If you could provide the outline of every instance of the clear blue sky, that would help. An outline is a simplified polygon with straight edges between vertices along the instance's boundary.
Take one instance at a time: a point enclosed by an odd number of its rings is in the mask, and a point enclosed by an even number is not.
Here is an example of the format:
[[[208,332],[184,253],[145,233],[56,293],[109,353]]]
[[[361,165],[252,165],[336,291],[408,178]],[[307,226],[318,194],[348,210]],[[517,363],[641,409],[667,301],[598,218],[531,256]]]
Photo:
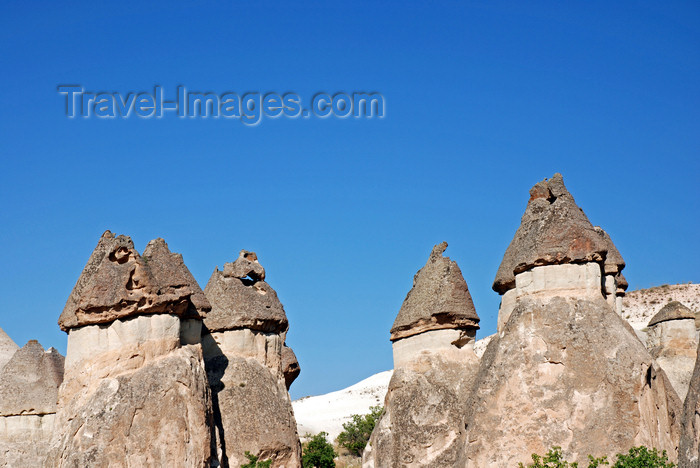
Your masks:
[[[243,248],[256,251],[285,307],[291,324],[288,340],[301,362],[302,373],[291,389],[292,398],[336,390],[392,366],[389,328],[417,272],[436,242],[449,241],[448,255],[460,264],[482,321],[481,337],[494,332],[499,297],[489,288],[526,205],[530,186],[558,171],[592,222],[607,229],[629,265],[625,272],[632,288],[698,280],[700,184],[700,5],[694,2],[352,2],[239,2],[169,2],[151,6],[136,2],[4,2],[0,9],[0,85],[0,202],[1,326],[20,346],[33,337],[65,353],[66,337],[55,325],[64,303],[103,230],[131,235],[140,251],[151,238],[164,237],[204,287],[215,266],[231,260]],[[180,84],[201,92],[294,91],[306,97],[320,91],[378,91],[387,99],[384,120],[276,119],[251,128],[232,120],[140,119],[66,119],[57,84],[75,83],[94,91],[149,91],[158,83],[168,92]]]

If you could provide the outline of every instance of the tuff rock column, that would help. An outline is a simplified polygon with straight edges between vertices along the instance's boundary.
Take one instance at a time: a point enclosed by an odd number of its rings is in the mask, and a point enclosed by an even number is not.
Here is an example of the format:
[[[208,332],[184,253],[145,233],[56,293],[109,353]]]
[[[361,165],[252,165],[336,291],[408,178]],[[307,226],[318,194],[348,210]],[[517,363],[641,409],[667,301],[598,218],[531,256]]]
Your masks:
[[[235,261],[224,265],[223,271],[215,269],[205,289],[205,294],[213,308],[204,321],[205,326],[202,343],[206,365],[213,396],[215,429],[213,437],[218,460],[221,466],[235,468],[247,462],[246,451],[258,456],[263,460],[272,460],[272,467],[296,468],[301,466],[301,448],[290,398],[287,389],[299,372],[299,367],[293,352],[284,345],[288,326],[287,317],[275,291],[265,281],[265,271],[258,261],[255,253],[243,250]]]
[[[116,236],[107,230],[103,235],[76,284],[59,319],[59,326],[69,334],[64,381],[60,388],[56,432],[45,466],[64,467],[108,466],[113,467],[210,467],[210,444],[211,400],[200,345],[181,344],[181,317],[204,316],[208,304],[178,255],[170,253],[162,238],[151,242],[141,258],[129,237]]]
[[[16,351],[0,372],[0,467],[39,467],[43,465],[55,426],[55,414],[57,410],[57,397],[58,389],[63,379],[64,357],[53,348],[46,350],[35,340],[30,340],[24,347]]]
[[[685,399],[693,372],[698,345],[695,324],[695,316],[692,311],[679,302],[673,301],[665,305],[649,322],[647,336],[647,347],[652,355],[667,375],[681,400]]]
[[[490,343],[482,359],[464,419],[465,434],[461,442],[462,449],[456,465],[461,467],[516,466],[518,462],[528,463],[532,453],[543,453],[554,446],[561,446],[566,458],[583,463],[588,455],[611,457],[634,446],[643,445],[667,450],[673,460],[677,455],[680,402],[667,377],[632,330],[605,300],[612,290],[604,286],[605,264],[611,243],[594,228],[564,186],[561,174],[534,185],[522,222],[505,254],[492,288],[498,292],[514,291],[512,310],[499,318],[499,332]],[[618,271],[620,260],[612,260]]]
[[[479,320],[466,283],[456,262],[442,256],[448,244],[444,242],[434,247],[426,264],[414,277],[413,288],[409,291],[390,332],[394,355],[394,371],[384,403],[385,410],[372,435],[363,455],[363,466],[367,468],[454,466],[459,447],[457,443],[462,431],[462,416],[465,410],[465,403],[478,363],[473,347]]]

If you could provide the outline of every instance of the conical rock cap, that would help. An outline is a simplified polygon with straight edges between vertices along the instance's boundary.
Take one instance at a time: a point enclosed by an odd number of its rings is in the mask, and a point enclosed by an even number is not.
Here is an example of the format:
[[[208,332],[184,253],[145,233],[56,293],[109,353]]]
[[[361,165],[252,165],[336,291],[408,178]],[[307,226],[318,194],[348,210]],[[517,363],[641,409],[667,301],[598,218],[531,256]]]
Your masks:
[[[406,297],[391,329],[391,341],[404,338],[431,330],[463,328],[473,328],[478,329],[479,318],[474,307],[467,285],[457,264],[448,257],[444,257],[443,253],[447,247],[447,242],[435,245],[425,266],[418,271],[414,277],[413,286]]]

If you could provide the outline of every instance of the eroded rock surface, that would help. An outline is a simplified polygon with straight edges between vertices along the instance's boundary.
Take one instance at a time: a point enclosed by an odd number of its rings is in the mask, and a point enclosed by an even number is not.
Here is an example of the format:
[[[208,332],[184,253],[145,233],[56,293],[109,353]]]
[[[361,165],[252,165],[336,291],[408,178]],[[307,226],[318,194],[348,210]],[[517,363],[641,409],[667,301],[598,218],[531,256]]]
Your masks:
[[[694,369],[698,344],[694,313],[681,303],[673,301],[664,306],[650,321],[647,331],[647,339],[646,344],[651,354],[665,371],[681,400],[685,399]]]
[[[64,358],[53,347],[45,351],[37,341],[31,340],[25,346],[18,350],[0,372],[0,467],[43,466],[54,427],[55,414],[57,410],[57,401],[58,389],[63,379]]]
[[[150,243],[142,258],[134,248],[131,239],[125,236],[114,236],[108,230],[100,240],[68,300],[58,324],[69,333],[64,380],[59,392],[59,410],[56,416],[56,430],[44,467],[108,466],[113,467],[209,467],[211,458],[211,406],[210,393],[200,344],[182,345],[182,321],[200,320],[206,314],[207,302],[179,256],[170,252],[162,238]]]
[[[163,313],[179,316],[184,314],[192,303],[189,298],[196,293],[188,284],[182,284],[182,278],[174,280],[168,274],[180,270],[170,257],[168,267],[159,261],[153,270],[137,252],[130,237],[121,235],[115,237],[110,231],[106,231],[101,237],[87,264],[73,290],[59,319],[59,325],[64,331],[81,326],[102,323],[109,323],[115,320],[137,315]]]
[[[501,295],[515,287],[515,275],[536,266],[566,263],[603,262],[608,249],[608,242],[594,228],[584,213],[576,204],[572,196],[565,187],[561,174],[555,174],[552,178],[541,181],[530,190],[530,199],[520,225],[513,239],[507,249],[494,281],[493,289]]]
[[[391,341],[421,333],[428,330],[434,330],[444,328],[478,328],[479,319],[474,308],[470,293],[458,265],[443,254],[448,244],[444,242],[434,247],[425,266],[415,274],[412,288],[407,295],[391,329]]]
[[[363,455],[363,467],[368,468],[454,466],[460,446],[458,442],[462,433],[462,419],[472,381],[478,367],[478,359],[474,351],[474,340],[479,321],[466,283],[456,262],[442,256],[448,244],[444,242],[434,247],[426,264],[414,277],[413,287],[406,297],[392,328],[391,335],[394,357],[394,371],[384,403],[384,412],[373,432]]]
[[[14,354],[19,348],[19,347],[0,327],[0,371],[6,363],[11,359]]]
[[[602,297],[598,298],[527,298],[519,300],[502,332],[491,341],[482,359],[471,399],[467,405],[466,430],[462,452],[456,466],[474,467],[495,466],[516,466],[518,462],[528,463],[532,453],[543,453],[553,446],[560,446],[568,459],[585,462],[587,454],[612,456],[639,444],[667,450],[672,459],[676,457],[679,429],[680,401],[664,373],[618,315],[609,308]]]
[[[290,398],[287,389],[300,369],[292,351],[284,345],[288,324],[284,309],[275,292],[264,280],[265,272],[254,253],[243,250],[235,262],[225,264],[223,271],[215,270],[205,289],[205,294],[213,308],[205,319],[205,329],[202,339],[205,361],[212,392],[214,417],[213,439],[218,461],[224,467],[237,467],[247,462],[246,451],[258,456],[262,461],[271,460],[273,468],[295,468],[301,466],[301,448]]]

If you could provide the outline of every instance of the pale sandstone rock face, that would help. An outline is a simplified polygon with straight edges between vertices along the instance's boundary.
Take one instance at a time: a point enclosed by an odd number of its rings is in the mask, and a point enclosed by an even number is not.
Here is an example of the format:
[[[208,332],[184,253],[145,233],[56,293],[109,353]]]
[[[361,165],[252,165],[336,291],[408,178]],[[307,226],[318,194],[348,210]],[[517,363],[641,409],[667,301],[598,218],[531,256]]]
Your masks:
[[[178,254],[171,253],[162,239],[150,242],[143,257],[138,254],[129,238],[124,236],[114,237],[108,230],[102,237],[69,298],[58,324],[69,333],[64,381],[59,390],[59,410],[56,416],[56,429],[44,467],[65,467],[107,466],[112,467],[209,467],[211,460],[211,398],[200,345],[182,345],[183,337],[188,337],[197,326],[191,322],[206,314],[208,303]],[[183,335],[181,317],[189,326]]]
[[[429,330],[467,328],[477,329],[479,320],[474,307],[467,285],[457,263],[442,255],[448,244],[444,242],[438,245],[434,246],[426,265],[414,275],[413,286],[406,297],[391,329],[391,337],[392,341],[421,333]]]
[[[679,468],[700,468],[700,347],[697,348],[696,360],[687,395],[684,402],[681,426],[679,453]]]
[[[565,264],[540,266],[515,275],[515,281],[516,287],[507,291],[502,297],[498,318],[498,331],[502,331],[519,299],[529,296],[548,297],[560,296],[565,297],[588,297],[592,298],[603,297],[601,286],[601,269],[598,263],[589,262],[582,264]]]
[[[213,442],[217,460],[223,467],[237,467],[247,462],[246,451],[258,456],[262,461],[271,460],[274,468],[296,468],[301,466],[301,448],[291,402],[287,390],[292,374],[300,370],[292,351],[283,361],[288,323],[286,315],[275,291],[264,281],[265,273],[254,252],[242,251],[235,262],[225,264],[223,271],[215,270],[205,289],[205,293],[213,308],[206,318],[202,344],[208,376],[212,392],[214,419]]]
[[[30,340],[25,346],[16,352],[0,373],[0,416],[7,416],[29,414],[39,415],[56,413],[58,388],[63,380],[64,366],[64,358],[53,347],[46,351],[36,340]]]
[[[434,247],[426,265],[415,275],[413,287],[407,296],[392,327],[391,334],[395,368],[384,403],[384,413],[377,424],[363,455],[363,466],[367,468],[455,466],[462,429],[462,419],[472,380],[478,367],[478,359],[474,351],[474,340],[479,321],[465,281],[457,264],[442,255],[448,244],[443,243]]]
[[[394,341],[392,345],[395,369],[412,367],[424,355],[438,354],[447,359],[454,361],[469,360],[474,353],[474,345],[476,330],[440,329],[425,332],[402,339]]]
[[[682,401],[685,399],[693,372],[698,345],[694,314],[689,309],[678,302],[671,302],[661,309],[652,319],[649,324],[646,344],[651,354],[666,373]]]
[[[49,442],[55,429],[55,414],[45,414],[41,415],[26,415],[0,416],[0,467],[6,468],[31,467],[43,467],[45,458],[49,447]]]
[[[66,381],[61,389],[57,427],[61,428],[53,442],[44,467],[72,467],[102,466],[131,468],[144,467],[209,467],[211,455],[210,438],[211,405],[206,375],[199,346],[186,346],[166,351],[152,340],[141,344],[105,353],[88,362],[82,361],[76,370],[66,369]],[[119,365],[119,361],[127,363],[126,370]]]
[[[605,237],[597,232],[584,213],[576,204],[573,198],[564,185],[561,174],[556,174],[550,179],[541,181],[530,190],[530,199],[520,225],[505,253],[492,288],[501,295],[515,287],[515,275],[537,266],[567,263],[601,262],[606,258],[609,244]]]
[[[19,347],[0,327],[0,372],[4,365],[11,359],[14,354],[19,348]]]
[[[471,347],[467,347],[460,360],[445,358],[442,352],[424,353],[408,366],[395,368],[384,403],[385,411],[373,432],[363,455],[363,468],[414,467],[452,467],[456,465],[463,429],[462,421],[473,378],[476,374],[479,362]]]
[[[530,296],[519,300],[502,332],[491,341],[482,359],[465,419],[466,429],[457,466],[468,467],[505,467],[529,462],[531,453],[543,453],[554,446],[561,446],[567,458],[584,463],[588,454],[613,456],[634,446],[643,445],[667,450],[671,458],[676,458],[679,429],[680,401],[664,373],[618,315],[608,307],[603,298],[547,297]]]
[[[49,447],[49,443],[54,429],[54,422],[57,405],[58,386],[62,383],[64,359],[53,347],[46,351],[37,341],[31,340],[22,348],[18,350],[0,372],[0,467],[42,466]]]

